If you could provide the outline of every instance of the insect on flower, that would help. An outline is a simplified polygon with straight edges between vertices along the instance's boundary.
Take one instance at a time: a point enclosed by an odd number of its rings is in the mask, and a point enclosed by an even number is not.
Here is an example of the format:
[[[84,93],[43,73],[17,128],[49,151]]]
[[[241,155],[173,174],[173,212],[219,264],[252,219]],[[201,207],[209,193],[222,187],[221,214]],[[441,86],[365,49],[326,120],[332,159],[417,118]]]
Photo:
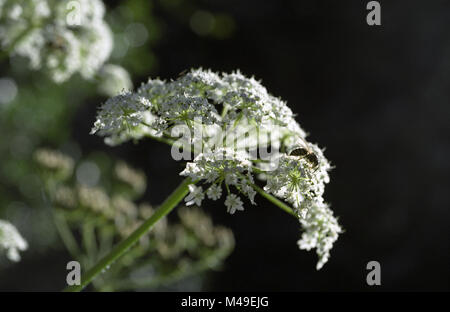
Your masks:
[[[188,69],[184,69],[183,71],[178,74],[178,77],[182,77],[184,75],[188,72]]]
[[[290,151],[289,154],[291,156],[296,156],[300,158],[304,158],[311,166],[313,170],[317,170],[319,166],[319,160],[317,156],[312,150],[309,146],[307,142],[302,138],[300,139],[304,142],[304,147],[297,147]]]
[[[47,44],[49,48],[65,52],[67,52],[68,48],[65,43],[64,38],[58,35],[56,35],[54,39],[49,41]]]

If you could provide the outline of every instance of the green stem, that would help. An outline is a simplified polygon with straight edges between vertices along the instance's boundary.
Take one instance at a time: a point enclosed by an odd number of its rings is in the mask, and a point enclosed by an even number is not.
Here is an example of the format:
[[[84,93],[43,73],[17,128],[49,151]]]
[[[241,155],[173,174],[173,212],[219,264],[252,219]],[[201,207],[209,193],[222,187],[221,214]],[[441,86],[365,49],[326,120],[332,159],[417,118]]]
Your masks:
[[[296,212],[290,207],[280,200],[270,194],[266,192],[262,189],[256,185],[252,185],[255,190],[262,196],[280,208],[284,211],[292,215],[297,218],[298,218],[298,216]]]
[[[78,258],[80,254],[80,249],[64,217],[59,214],[61,213],[54,211],[53,212],[54,220],[56,228],[64,244],[72,257]]]
[[[177,142],[174,140],[162,137],[154,136],[150,134],[147,134],[146,136],[154,140],[159,142],[164,143],[171,146]]]
[[[161,205],[150,218],[145,221],[142,225],[129,236],[115,247],[111,252],[102,259],[83,276],[82,277],[80,285],[72,286],[67,287],[64,291],[71,292],[78,292],[85,288],[95,277],[103,271],[107,270],[109,266],[126,252],[131,247],[145,234],[147,233],[152,226],[177,206],[189,192],[188,185],[194,183],[190,178],[186,178]]]
[[[146,138],[147,137],[156,141],[166,144],[170,146],[175,146],[179,148],[184,148],[184,144],[182,142],[167,138],[154,136],[150,134],[146,134]],[[197,154],[201,153],[201,149],[200,151],[196,151],[194,145],[194,152],[198,153]]]
[[[221,118],[223,119],[227,113],[228,111],[228,105],[224,104],[223,109],[221,113]]]
[[[94,224],[91,219],[90,221],[86,221],[82,226],[82,240],[84,248],[88,256],[87,258],[89,262],[87,263],[92,263],[96,260],[98,248],[97,247],[96,241],[95,228]]]

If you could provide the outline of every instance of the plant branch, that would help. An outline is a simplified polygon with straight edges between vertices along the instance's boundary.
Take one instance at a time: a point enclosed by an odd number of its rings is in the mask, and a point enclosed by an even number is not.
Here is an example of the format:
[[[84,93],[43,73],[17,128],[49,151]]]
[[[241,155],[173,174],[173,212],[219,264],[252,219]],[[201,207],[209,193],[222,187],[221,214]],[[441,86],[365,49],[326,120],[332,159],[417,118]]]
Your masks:
[[[73,257],[77,258],[80,254],[80,249],[64,217],[63,217],[57,212],[53,211],[54,222],[57,230],[65,246],[71,255]]]
[[[298,218],[298,216],[296,212],[289,206],[283,202],[272,195],[266,192],[262,189],[256,185],[252,184],[253,188],[262,196],[268,200],[272,203],[279,207],[279,208],[297,218]]]

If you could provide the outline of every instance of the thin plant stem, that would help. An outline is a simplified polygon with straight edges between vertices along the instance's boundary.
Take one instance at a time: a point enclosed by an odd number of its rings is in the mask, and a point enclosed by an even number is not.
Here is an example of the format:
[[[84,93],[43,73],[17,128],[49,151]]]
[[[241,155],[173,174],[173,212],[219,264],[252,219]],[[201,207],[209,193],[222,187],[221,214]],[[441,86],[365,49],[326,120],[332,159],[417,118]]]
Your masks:
[[[174,140],[162,137],[154,136],[150,134],[147,134],[146,136],[154,140],[159,142],[164,143],[171,146],[175,144],[176,142]]]
[[[262,196],[268,200],[272,203],[279,207],[279,208],[297,218],[298,218],[298,216],[296,212],[289,206],[280,200],[270,194],[266,192],[262,189],[256,185],[253,184],[252,187]]]
[[[91,283],[93,279],[102,272],[106,271],[114,261],[121,257],[131,247],[145,234],[150,230],[152,226],[174,209],[183,199],[189,192],[188,186],[194,182],[189,178],[183,179],[183,181],[161,205],[154,213],[154,214],[129,236],[115,247],[110,253],[103,258],[93,267],[82,276],[80,285],[69,286],[63,291],[70,292],[78,292],[82,290]]]
[[[150,134],[146,134],[146,138],[147,137],[156,141],[166,144],[170,146],[174,146],[179,148],[183,148],[185,147],[183,143],[179,141],[173,139],[155,136]],[[194,145],[194,152],[199,153],[201,153],[201,149],[200,151],[196,151]]]
[[[64,217],[63,217],[57,212],[53,211],[54,222],[57,230],[65,246],[71,255],[72,257],[76,257],[77,258],[80,254],[80,249]]]
[[[95,228],[94,224],[92,221],[88,221],[83,224],[82,229],[82,236],[83,246],[88,256],[87,259],[88,259],[88,263],[90,263],[95,261],[97,257],[98,249],[96,241]]]

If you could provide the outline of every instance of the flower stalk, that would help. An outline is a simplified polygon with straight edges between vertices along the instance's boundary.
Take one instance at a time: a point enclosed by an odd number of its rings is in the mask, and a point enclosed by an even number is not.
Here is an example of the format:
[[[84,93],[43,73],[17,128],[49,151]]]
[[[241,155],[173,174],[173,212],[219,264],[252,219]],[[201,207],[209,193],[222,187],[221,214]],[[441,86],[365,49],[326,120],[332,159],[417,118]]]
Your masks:
[[[266,192],[255,184],[251,185],[259,194],[265,198],[270,202],[289,214],[297,218],[298,218],[298,216],[296,212],[290,207],[280,200],[270,194]]]

